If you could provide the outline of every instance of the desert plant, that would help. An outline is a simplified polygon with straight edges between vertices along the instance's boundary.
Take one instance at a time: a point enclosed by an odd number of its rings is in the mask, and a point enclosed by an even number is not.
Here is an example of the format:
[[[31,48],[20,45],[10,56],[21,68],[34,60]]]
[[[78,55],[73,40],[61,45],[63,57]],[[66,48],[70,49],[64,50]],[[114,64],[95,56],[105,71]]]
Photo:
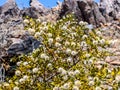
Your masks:
[[[109,46],[109,41],[106,40],[102,38],[100,30],[96,31],[97,30],[93,29],[93,26],[83,21],[77,22],[73,15],[68,15],[64,17],[62,18],[64,19],[59,20],[55,23],[46,22],[42,22],[38,19],[36,20],[32,19],[26,20],[24,21],[27,22],[25,29],[29,31],[31,35],[33,35],[36,39],[40,40],[42,44],[40,45],[38,49],[34,50],[33,52],[27,55],[22,55],[17,58],[16,57],[17,64],[16,62],[17,66],[15,73],[15,75],[11,78],[7,78],[8,82],[6,83],[2,83],[0,87],[4,90],[7,88],[11,90],[65,90],[96,90],[111,89],[115,89],[115,90],[119,88],[120,75],[120,69],[119,67],[115,68],[109,68],[108,64],[105,62],[105,58],[109,55],[105,48]],[[99,62],[100,64],[97,63]]]

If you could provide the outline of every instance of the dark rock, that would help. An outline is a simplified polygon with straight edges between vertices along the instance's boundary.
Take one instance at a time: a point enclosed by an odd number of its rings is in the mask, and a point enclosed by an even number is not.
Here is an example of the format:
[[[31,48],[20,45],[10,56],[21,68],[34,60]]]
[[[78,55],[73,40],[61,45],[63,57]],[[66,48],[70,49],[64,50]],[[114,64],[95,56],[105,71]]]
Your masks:
[[[30,0],[29,4],[31,5],[29,6],[36,8],[36,11],[37,9],[39,13],[42,13],[47,12],[47,8],[46,8],[37,0]]]
[[[118,0],[101,0],[100,3],[101,4],[98,4],[92,0],[76,0],[78,1],[74,0],[64,0],[64,2],[62,4],[62,8],[60,14],[59,13],[60,18],[65,15],[69,13],[70,13],[74,12],[76,17],[77,17],[80,22],[82,20],[87,22],[96,26],[100,26],[102,22],[102,24],[104,24],[108,22],[111,22],[111,20],[120,19],[120,1]]]
[[[35,49],[38,48],[41,43],[39,43],[41,42],[35,39],[33,39],[35,38],[27,34],[24,34],[24,35],[20,37],[20,41],[19,39],[15,39],[18,41],[16,43],[14,39],[13,44],[11,44],[7,51],[8,56],[12,56],[17,55],[26,54],[31,52]]]
[[[31,7],[27,8],[26,8],[22,10],[21,11],[21,15],[24,17],[28,16],[32,18],[38,18],[39,14],[39,12],[35,9],[37,8]]]
[[[36,20],[39,16],[43,16],[48,14],[49,10],[42,5],[38,0],[30,0],[29,5],[31,6],[27,8],[26,8],[22,10],[21,9],[21,14],[23,17],[28,16],[32,18],[36,18]]]
[[[83,20],[83,15],[82,17],[81,11],[78,6],[77,2],[74,0],[65,0],[62,4],[61,10],[59,15],[60,17],[61,18],[66,15],[69,14],[74,13],[75,15],[80,21]]]
[[[109,16],[108,19],[108,20],[111,19],[111,20],[114,19],[119,19],[120,17],[120,0],[100,0],[100,5],[99,5],[101,10],[102,8],[104,12],[104,13]]]
[[[19,14],[20,11],[15,1],[16,0],[7,0],[7,1],[4,5],[0,7],[0,12],[1,10],[0,15],[0,17],[4,19],[7,18],[8,19],[12,17],[14,17]]]

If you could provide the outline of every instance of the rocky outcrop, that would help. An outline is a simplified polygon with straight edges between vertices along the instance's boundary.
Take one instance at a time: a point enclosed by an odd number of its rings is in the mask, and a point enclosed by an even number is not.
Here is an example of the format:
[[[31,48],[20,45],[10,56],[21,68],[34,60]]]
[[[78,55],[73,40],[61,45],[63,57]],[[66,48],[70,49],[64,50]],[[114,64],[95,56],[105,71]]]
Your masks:
[[[47,12],[48,9],[43,6],[38,0],[30,0],[29,4],[31,5],[29,6],[36,8],[36,11],[37,9],[39,13],[42,13]]]
[[[40,43],[40,42],[35,39],[34,38],[34,37],[29,35],[29,33],[25,32],[27,33],[20,34],[22,35],[18,34],[17,35],[11,34],[9,38],[12,42],[12,43],[9,47],[7,51],[8,56],[12,56],[17,55],[26,54],[31,52],[35,49],[39,47]]]
[[[110,17],[107,18],[108,20],[113,19],[119,19],[120,17],[120,0],[100,0],[99,8],[100,8],[102,12],[103,10],[104,15],[108,15]]]
[[[8,61],[9,59],[9,58],[15,55],[26,54],[31,52],[35,49],[39,47],[40,41],[38,41],[31,36],[30,34],[25,32],[24,29],[23,17],[23,13],[21,13],[21,11],[18,7],[15,1],[16,0],[7,0],[7,1],[4,5],[0,7],[0,58],[7,58]],[[33,13],[29,12],[28,13],[33,15],[31,17],[35,14],[33,14],[36,11],[34,10],[33,10]],[[32,12],[31,8],[29,11],[31,10]],[[36,17],[35,15],[34,17]]]
[[[30,0],[29,5],[31,6],[27,8],[26,8],[22,10],[21,9],[21,14],[23,17],[28,16],[32,18],[39,18],[40,16],[44,16],[43,17],[49,13],[50,12],[49,9],[45,8],[38,0]]]
[[[69,13],[73,12],[80,22],[82,20],[87,22],[91,24],[94,24],[96,26],[100,26],[102,22],[102,24],[104,24],[111,21],[111,20],[120,19],[120,1],[118,0],[101,0],[99,5],[98,3],[97,3],[92,0],[64,0],[64,2],[62,4],[62,8],[60,14],[59,13],[60,18],[65,15]],[[109,2],[110,4],[107,3]]]
[[[7,0],[7,1],[4,5],[0,7],[0,18],[4,21],[6,21],[11,18],[14,17],[18,16],[20,11],[15,1],[16,0]]]
[[[21,9],[21,13],[22,17],[24,17],[28,16],[32,18],[36,18],[37,19],[40,15],[40,14],[37,9],[33,7],[28,7],[30,8],[26,8],[22,10]]]

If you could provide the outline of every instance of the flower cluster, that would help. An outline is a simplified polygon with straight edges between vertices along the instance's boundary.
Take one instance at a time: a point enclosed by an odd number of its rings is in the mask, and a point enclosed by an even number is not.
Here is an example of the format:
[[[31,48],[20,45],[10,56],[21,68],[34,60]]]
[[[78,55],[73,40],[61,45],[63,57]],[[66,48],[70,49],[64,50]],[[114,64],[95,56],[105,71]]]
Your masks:
[[[38,20],[24,20],[25,23],[27,23],[25,29],[29,31],[31,35],[32,35],[36,38],[41,41],[42,45],[31,53],[27,55],[23,55],[18,57],[17,60],[17,67],[15,73],[15,74],[12,78],[8,78],[9,82],[5,85],[0,84],[0,88],[4,90],[11,90],[11,89],[15,90],[102,90],[112,88],[116,90],[120,87],[119,84],[120,80],[120,69],[119,67],[110,69],[112,70],[109,73],[109,65],[104,61],[105,57],[109,55],[109,53],[104,49],[109,45],[109,41],[103,39],[100,31],[96,31],[93,27],[93,26],[88,24],[88,23],[82,21],[78,23],[77,20],[73,19],[73,15],[67,15],[67,16],[53,24],[54,23],[44,22],[38,22]],[[102,68],[98,68],[96,64],[99,61],[105,62],[100,64]],[[6,89],[7,88],[12,88],[10,89]]]

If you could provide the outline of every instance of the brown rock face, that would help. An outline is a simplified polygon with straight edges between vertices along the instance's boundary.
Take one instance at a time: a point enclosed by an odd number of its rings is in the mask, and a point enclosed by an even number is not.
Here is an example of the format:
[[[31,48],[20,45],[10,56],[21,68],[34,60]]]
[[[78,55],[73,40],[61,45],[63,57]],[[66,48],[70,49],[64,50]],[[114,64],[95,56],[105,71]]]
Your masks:
[[[102,23],[105,24],[106,22],[110,22],[111,20],[118,19],[120,18],[120,1],[118,0],[101,0],[100,3],[101,4],[98,4],[92,0],[64,0],[63,5],[62,3],[62,8],[60,13],[60,17],[61,17],[69,13],[74,12],[76,16],[79,20],[79,21],[82,20],[87,22],[91,24],[94,24],[95,26],[99,26],[101,22]],[[109,1],[109,5],[108,3]]]
[[[101,0],[100,3],[99,7],[100,5],[100,9],[103,9],[105,14],[109,16],[108,19],[112,18],[113,19],[119,19],[120,17],[120,0]]]
[[[6,19],[4,18],[8,19],[12,17],[14,17],[19,14],[19,10],[20,12],[19,8],[18,8],[16,3],[15,0],[7,0],[7,2],[2,6],[0,8],[1,9],[0,16],[2,19]]]
[[[7,58],[9,61],[9,57],[16,55],[25,54],[26,54],[33,51],[33,49],[37,48],[38,47],[39,47],[40,42],[36,40],[29,34],[24,31],[24,27],[23,18],[23,13],[20,13],[21,11],[18,7],[15,1],[16,0],[7,0],[7,1],[4,5],[0,7],[0,58]],[[33,12],[34,13],[28,12],[30,15],[33,14],[31,17],[34,15],[35,10],[33,8]],[[31,8],[29,11],[31,10],[32,12]],[[36,17],[35,15],[34,17]],[[24,37],[26,38],[23,38]]]

